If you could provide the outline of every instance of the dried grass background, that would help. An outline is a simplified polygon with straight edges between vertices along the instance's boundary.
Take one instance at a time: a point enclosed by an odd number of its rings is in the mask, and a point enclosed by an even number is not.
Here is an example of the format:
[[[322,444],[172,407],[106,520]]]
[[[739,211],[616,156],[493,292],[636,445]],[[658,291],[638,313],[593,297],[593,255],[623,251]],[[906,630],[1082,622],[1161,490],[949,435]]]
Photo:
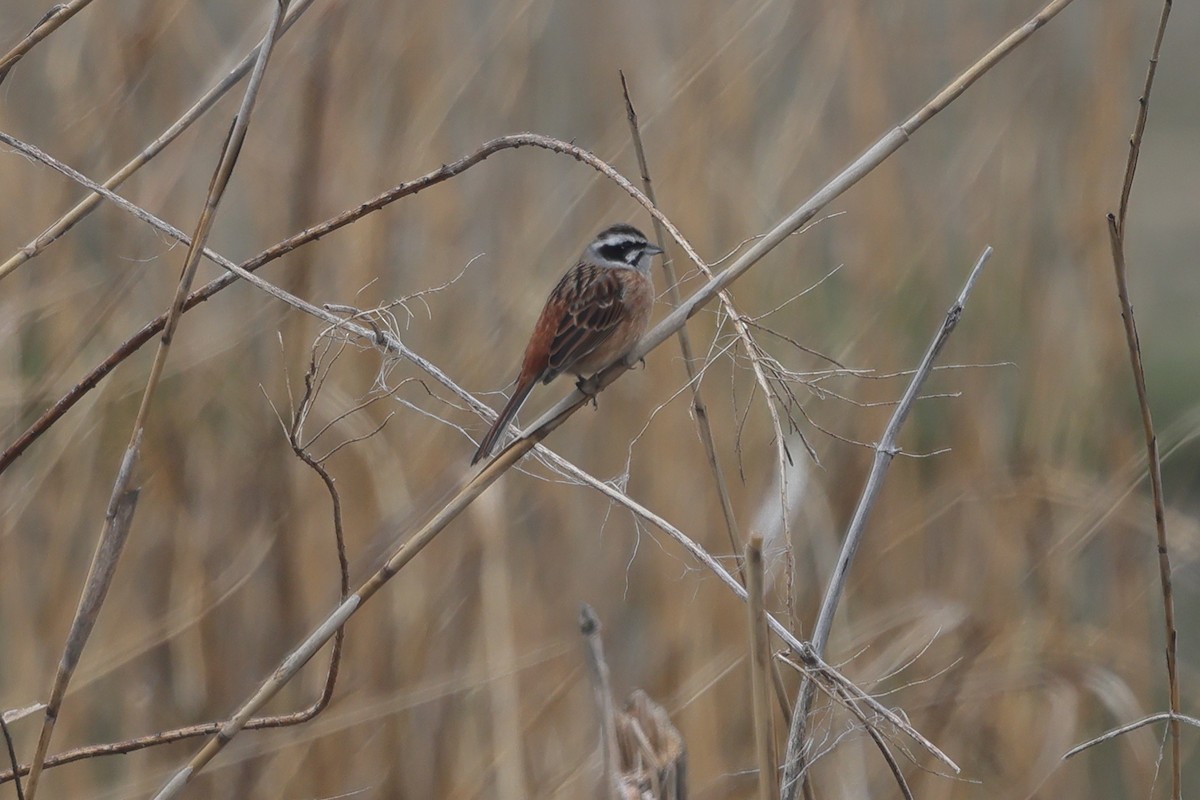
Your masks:
[[[1160,730],[1150,728],[1060,765],[1071,744],[1165,705],[1161,612],[1144,459],[1103,218],[1114,207],[1156,10],[1099,0],[1073,4],[831,209],[839,213],[785,244],[732,291],[744,313],[760,315],[843,267],[763,323],[850,366],[889,373],[912,368],[982,245],[997,249],[942,363],[1016,365],[938,371],[928,391],[962,396],[921,401],[901,440],[909,452],[952,451],[895,463],[855,568],[828,655],[853,679],[877,689],[965,768],[962,781],[907,768],[919,797],[1161,797]],[[1038,6],[1027,2],[517,2],[318,2],[279,44],[209,246],[236,260],[506,133],[527,129],[573,141],[637,175],[616,70],[630,78],[660,206],[711,261],[768,226]],[[687,743],[692,798],[752,797],[755,784],[745,609],[671,543],[596,496],[533,467],[498,484],[351,621],[336,699],[313,723],[241,735],[189,792],[196,797],[583,797],[594,791],[598,740],[575,619],[582,601],[598,609],[618,695],[640,686],[667,708]],[[265,394],[285,408],[321,325],[240,284],[185,316],[146,432],[142,498],[115,585],[60,718],[54,749],[123,738],[225,715],[337,600],[328,495],[290,450]],[[463,277],[400,315],[405,342],[475,392],[506,389],[544,295],[590,236],[611,220],[650,224],[628,198],[583,165],[542,151],[501,152],[461,177],[398,203],[266,267],[263,275],[314,302],[373,306]],[[263,35],[265,3],[99,0],[21,60],[0,89],[0,128],[103,180],[230,68]],[[1198,524],[1200,161],[1200,11],[1181,5],[1169,31],[1130,219],[1129,262],[1163,451],[1179,611],[1184,712],[1200,709],[1196,624]],[[148,349],[122,365],[0,478],[0,709],[45,699],[150,361]],[[0,426],[5,446],[88,369],[169,303],[184,252],[111,206],[105,206],[0,284]],[[730,551],[685,394],[677,345],[668,342],[547,441],[719,553]],[[445,493],[471,457],[471,441],[399,400],[483,434],[486,424],[410,384],[338,426],[340,439],[365,434],[394,411],[383,432],[333,457],[355,574],[366,574],[391,541]],[[802,629],[810,625],[871,454],[805,425],[819,468],[793,442],[795,606]],[[733,349],[710,365],[703,383],[741,525],[780,539],[773,433],[744,361]],[[179,227],[191,229],[240,93],[236,90],[120,191]],[[11,152],[0,154],[0,258],[16,251],[84,195],[78,187]],[[145,797],[197,746],[193,742],[53,769],[43,778],[43,797]],[[813,774],[821,797],[883,796],[897,791],[870,740],[839,715],[820,714],[827,747]],[[890,412],[798,387],[807,413],[822,427],[859,442],[876,441]],[[316,412],[329,420],[370,393],[381,367],[378,354],[350,351],[338,364]],[[895,400],[904,381],[836,378],[826,388],[861,404]],[[4,48],[46,11],[40,0],[7,0],[0,12]],[[828,366],[781,338],[761,335],[769,352],[797,371]],[[317,663],[270,707],[297,708],[318,692]],[[715,310],[688,325],[703,348],[730,344]],[[781,612],[788,581],[776,555],[770,606]],[[1196,786],[1195,735],[1184,731],[1185,785]],[[38,726],[16,723],[18,753],[31,754]],[[569,385],[536,391],[526,421]],[[387,375],[391,387],[420,373],[402,364]]]

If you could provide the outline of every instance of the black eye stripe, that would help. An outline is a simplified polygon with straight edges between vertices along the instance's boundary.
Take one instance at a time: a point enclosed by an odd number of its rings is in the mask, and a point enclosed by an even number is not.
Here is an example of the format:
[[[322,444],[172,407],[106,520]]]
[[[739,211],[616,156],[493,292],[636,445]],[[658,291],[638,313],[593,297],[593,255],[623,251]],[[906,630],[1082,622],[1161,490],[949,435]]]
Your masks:
[[[607,260],[614,261],[623,261],[629,249],[629,243],[624,242],[612,243],[601,245],[599,249],[600,255]]]
[[[598,247],[598,252],[605,260],[632,263],[640,254],[644,248],[644,244],[635,240],[624,239],[613,242],[602,244]]]

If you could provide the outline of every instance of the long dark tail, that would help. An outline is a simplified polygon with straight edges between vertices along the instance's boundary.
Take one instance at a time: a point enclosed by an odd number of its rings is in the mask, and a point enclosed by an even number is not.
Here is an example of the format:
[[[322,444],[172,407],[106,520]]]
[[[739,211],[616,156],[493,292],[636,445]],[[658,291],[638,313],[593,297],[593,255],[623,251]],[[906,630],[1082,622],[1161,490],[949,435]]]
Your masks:
[[[490,454],[497,441],[508,426],[512,419],[522,406],[536,382],[535,378],[517,387],[496,421],[483,439],[471,462],[473,465]]]

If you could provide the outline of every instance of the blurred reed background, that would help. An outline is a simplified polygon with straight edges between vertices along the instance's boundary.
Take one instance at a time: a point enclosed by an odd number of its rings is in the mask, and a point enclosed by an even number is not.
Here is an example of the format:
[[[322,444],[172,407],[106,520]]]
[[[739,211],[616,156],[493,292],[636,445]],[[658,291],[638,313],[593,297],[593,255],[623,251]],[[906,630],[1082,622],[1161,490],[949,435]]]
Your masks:
[[[781,334],[856,368],[892,373],[913,367],[984,244],[997,248],[941,363],[1012,365],[938,371],[926,392],[962,394],[922,401],[900,440],[909,452],[952,451],[894,464],[853,572],[828,654],[853,679],[880,692],[965,768],[959,781],[902,761],[918,797],[1162,797],[1169,782],[1157,769],[1162,730],[1150,728],[1060,765],[1069,746],[1165,705],[1161,607],[1142,443],[1103,220],[1117,196],[1158,5],[1096,0],[1073,4],[828,211],[838,213],[782,246],[733,288],[742,311],[762,315],[842,267],[819,287],[762,321]],[[636,177],[617,69],[629,78],[661,207],[710,261],[772,225],[850,159],[1040,6],[1035,2],[585,2],[447,0],[439,3],[318,0],[279,45],[209,246],[235,261],[506,133],[529,130],[574,141]],[[309,725],[242,735],[199,779],[190,797],[591,797],[598,777],[597,728],[575,620],[582,601],[599,611],[618,696],[641,686],[668,709],[688,745],[691,798],[752,797],[755,785],[745,611],[729,592],[658,532],[535,464],[492,488],[352,620],[334,703]],[[291,452],[267,398],[285,410],[323,325],[239,284],[184,317],[146,433],[142,497],[120,572],[58,723],[54,751],[225,716],[337,601],[328,494]],[[629,198],[583,165],[539,150],[500,152],[461,177],[395,204],[266,267],[262,274],[317,304],[379,305],[464,276],[399,315],[404,341],[474,392],[505,390],[545,294],[589,238],[609,221],[650,222]],[[101,180],[126,162],[239,60],[265,32],[267,3],[99,0],[23,58],[0,89],[0,127]],[[1184,3],[1169,28],[1130,220],[1129,263],[1165,463],[1181,635],[1183,709],[1200,710],[1195,637],[1200,466],[1197,350],[1200,12]],[[0,479],[0,708],[45,699],[152,356],[147,347],[105,380]],[[108,204],[0,283],[0,426],[5,446],[92,366],[169,303],[185,251]],[[689,407],[677,343],[671,340],[551,437],[547,444],[630,494],[720,555],[730,549]],[[355,576],[359,576],[464,473],[473,443],[415,408],[483,434],[485,422],[430,395],[404,363],[385,376],[396,395],[337,424],[329,444],[368,432],[394,411],[384,431],[333,456]],[[782,614],[786,592],[774,436],[742,352],[716,357],[703,383],[740,525],[772,536],[771,607]],[[803,424],[820,466],[792,441],[794,600],[801,634],[808,631],[872,453]],[[190,232],[242,89],[237,87],[120,192]],[[0,258],[15,252],[84,195],[78,186],[11,152],[0,153]],[[144,798],[199,745],[193,741],[52,769],[44,778],[42,797]],[[842,714],[819,713],[819,797],[896,796],[896,787],[869,739]],[[846,439],[875,442],[890,413],[906,379],[830,378],[824,397],[797,385],[807,416]],[[349,350],[335,366],[309,430],[366,398],[381,371],[377,353]],[[45,12],[44,0],[7,0],[0,11],[4,50]],[[298,709],[318,693],[324,654],[270,708]],[[702,353],[731,343],[714,307],[688,325]],[[791,370],[828,368],[784,339],[760,333],[761,344]],[[19,753],[27,761],[37,736],[38,716],[13,725]],[[535,392],[526,421],[570,388],[565,381]],[[1193,734],[1184,732],[1187,786],[1200,784]]]

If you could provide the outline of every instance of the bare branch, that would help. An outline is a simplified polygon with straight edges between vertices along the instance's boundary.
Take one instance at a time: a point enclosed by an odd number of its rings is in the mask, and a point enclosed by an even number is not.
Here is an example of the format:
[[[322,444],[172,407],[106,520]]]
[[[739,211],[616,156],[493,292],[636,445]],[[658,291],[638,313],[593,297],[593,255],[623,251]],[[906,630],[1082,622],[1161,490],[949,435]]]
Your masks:
[[[974,265],[963,287],[934,336],[875,449],[873,464],[846,533],[836,566],[824,596],[812,634],[811,645],[816,654],[823,655],[849,571],[865,531],[866,521],[882,487],[888,467],[899,450],[896,439],[929,373],[934,361],[958,323],[969,295],[983,267],[992,254],[992,247],[987,247]],[[813,694],[813,687],[806,679],[802,684],[788,739],[783,781],[785,799],[794,798],[798,787],[798,777],[805,772],[804,747],[806,718]]]
[[[1161,47],[1172,4],[1171,0],[1166,0],[1163,6],[1142,94],[1139,100],[1139,110],[1131,140],[1117,216],[1111,213],[1107,217],[1111,250],[1126,339],[1140,412],[1147,453],[1155,520],[1160,583],[1164,613],[1165,653],[1168,688],[1173,800],[1180,800],[1182,795],[1181,714],[1180,691],[1177,664],[1177,633],[1166,520],[1165,501],[1162,483],[1160,454],[1148,397],[1137,327],[1129,294],[1126,262],[1124,249],[1126,218],[1129,200],[1148,117],[1149,101]]]
[[[1167,712],[1160,712],[1131,723],[1120,726],[1075,747],[1068,751],[1062,758],[1064,761],[1090,748],[1146,726],[1160,721],[1183,722],[1192,726],[1200,728],[1200,719],[1184,715]]]

